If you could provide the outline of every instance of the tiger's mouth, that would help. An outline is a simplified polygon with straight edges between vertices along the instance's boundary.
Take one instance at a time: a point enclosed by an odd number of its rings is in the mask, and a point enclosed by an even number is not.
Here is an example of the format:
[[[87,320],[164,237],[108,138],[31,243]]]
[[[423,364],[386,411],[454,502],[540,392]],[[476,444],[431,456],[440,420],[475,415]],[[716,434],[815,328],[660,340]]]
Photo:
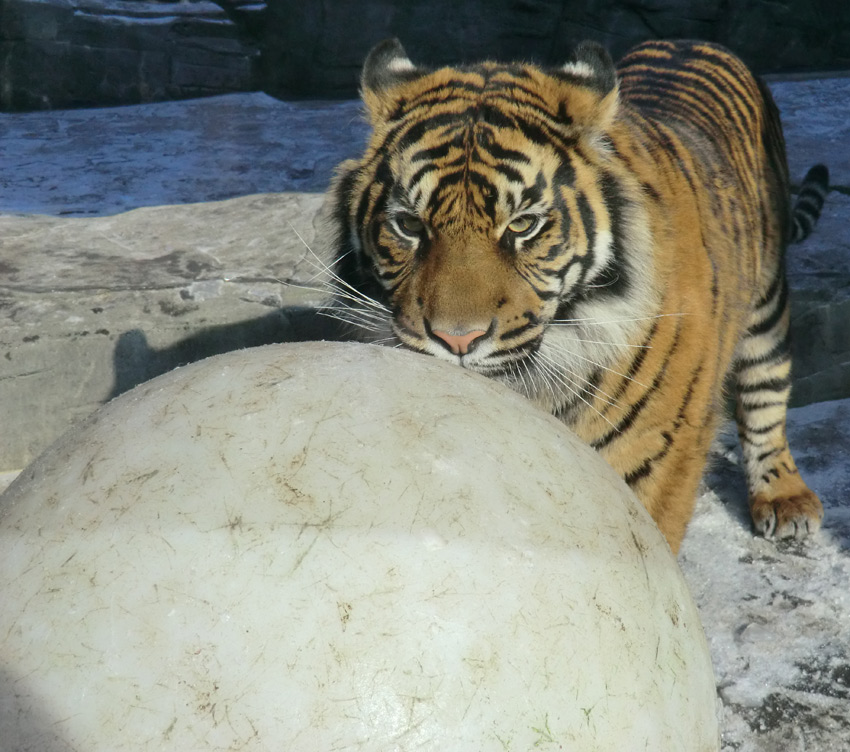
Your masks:
[[[451,328],[434,328],[428,319],[423,319],[423,326],[427,337],[430,341],[447,350],[452,354],[463,358],[473,354],[492,339],[497,326],[497,321],[494,317],[486,329],[481,328],[458,326]]]
[[[396,319],[394,325],[398,339],[405,348],[447,361],[485,376],[497,378],[515,371],[532,360],[541,345],[545,330],[544,326],[523,327],[521,334],[515,329],[499,333],[500,325],[498,318],[494,317],[487,327],[462,326],[438,328],[427,319],[422,319],[422,332],[415,331]]]

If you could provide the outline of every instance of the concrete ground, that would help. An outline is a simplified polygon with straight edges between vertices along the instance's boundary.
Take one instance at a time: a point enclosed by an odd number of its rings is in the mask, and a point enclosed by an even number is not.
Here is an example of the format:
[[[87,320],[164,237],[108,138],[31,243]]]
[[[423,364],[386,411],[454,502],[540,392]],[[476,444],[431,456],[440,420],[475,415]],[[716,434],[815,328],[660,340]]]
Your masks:
[[[322,276],[307,244],[321,256],[313,222],[334,165],[360,148],[366,131],[356,103],[284,103],[256,93],[115,109],[0,115],[0,485],[39,453],[56,436],[112,396],[173,367],[217,352],[274,341],[333,336],[333,328],[311,310],[324,296]],[[680,558],[702,613],[717,668],[725,751],[746,752],[850,749],[850,642],[847,638],[850,531],[850,433],[850,243],[846,231],[850,216],[850,78],[772,82],[785,122],[792,176],[797,182],[813,162],[827,162],[835,187],[814,236],[789,251],[797,361],[795,382],[798,404],[824,403],[794,411],[790,429],[801,469],[825,501],[825,529],[810,546],[776,545],[751,536],[741,502],[740,473],[729,441],[718,445],[717,458]]]

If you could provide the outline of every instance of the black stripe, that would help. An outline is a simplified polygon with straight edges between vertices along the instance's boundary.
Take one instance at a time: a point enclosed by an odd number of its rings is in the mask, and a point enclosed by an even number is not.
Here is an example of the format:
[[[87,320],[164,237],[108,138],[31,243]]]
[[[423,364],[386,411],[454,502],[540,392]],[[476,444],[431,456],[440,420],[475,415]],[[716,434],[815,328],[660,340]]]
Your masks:
[[[479,145],[496,159],[506,161],[518,162],[524,164],[530,164],[530,158],[522,152],[501,146],[492,136],[488,131],[479,131],[476,139]],[[489,134],[490,138],[484,137],[485,132]]]
[[[462,127],[465,120],[469,118],[473,108],[468,108],[455,112],[448,112],[440,113],[418,120],[405,130],[403,126],[397,129],[402,133],[396,142],[392,143],[390,138],[385,139],[383,149],[396,151],[402,151],[418,141],[427,133],[440,127],[451,125]]]
[[[732,120],[732,114],[725,106],[721,107],[723,114],[716,112],[711,106],[711,96],[706,92],[692,89],[679,77],[669,77],[653,76],[632,89],[631,100],[641,106],[668,117],[672,117],[692,125],[698,123],[704,135],[716,143],[720,142],[721,154],[727,157],[732,157],[737,153],[738,139],[733,137],[730,129],[724,127],[723,116]]]
[[[594,290],[595,295],[623,297],[631,283],[626,263],[625,255],[624,228],[625,222],[624,215],[627,202],[614,176],[604,172],[601,179],[601,188],[609,215],[612,234],[611,248],[613,256],[612,260],[594,279],[589,281],[603,287]]]
[[[625,417],[610,431],[597,440],[591,443],[591,447],[598,450],[605,447],[613,440],[619,436],[631,426],[646,406],[659,387],[665,376],[667,368],[674,352],[678,349],[681,331],[681,322],[677,321],[676,330],[673,341],[665,354],[665,358],[651,385],[638,401],[632,405]]]
[[[765,305],[773,299],[776,295],[780,286],[786,283],[784,276],[780,267],[777,271],[777,275],[773,279],[769,288],[757,302],[755,307],[759,308]]]
[[[453,140],[449,140],[437,146],[422,149],[413,153],[410,157],[411,161],[417,161],[424,160],[431,161],[442,158],[447,156],[451,149],[456,146]]]
[[[524,136],[536,144],[555,148],[563,158],[569,148],[575,147],[576,142],[575,138],[568,137],[547,121],[545,112],[534,112],[540,118],[535,122],[525,117],[515,114],[510,125],[504,127],[519,129]]]
[[[748,394],[760,391],[783,391],[789,387],[791,382],[789,377],[780,379],[776,378],[758,382],[754,384],[744,385],[738,384],[737,390],[741,394]]]
[[[747,358],[741,357],[736,363],[736,368],[739,374],[748,369],[770,363],[780,364],[788,360],[789,354],[788,337],[784,336],[769,351],[760,356],[752,358]]]
[[[669,452],[673,443],[673,437],[669,432],[665,431],[661,433],[664,440],[664,447],[654,455],[646,459],[634,470],[627,473],[623,476],[625,481],[629,486],[633,486],[640,480],[648,476],[652,471],[654,464],[665,457]]]
[[[729,82],[738,82],[743,90],[747,87],[743,86],[747,80],[754,80],[751,74],[741,61],[721,48],[701,45],[702,49],[697,50],[692,48],[693,55],[709,63],[716,68],[725,71],[726,77],[722,80],[730,98],[746,106],[748,113],[744,120],[751,123],[757,119],[757,110],[749,96],[751,92],[743,92]],[[712,71],[697,69],[698,73],[716,78],[716,74]]]
[[[390,117],[392,121],[409,116],[417,110],[428,109],[456,98],[464,98],[476,101],[486,92],[503,97],[514,106],[518,103],[528,105],[532,104],[516,95],[520,94],[537,103],[537,107],[545,107],[547,102],[538,92],[522,84],[519,80],[529,80],[530,76],[521,66],[509,65],[491,69],[487,69],[475,66],[461,66],[459,72],[472,74],[483,78],[483,83],[460,79],[452,79],[447,82],[442,82],[422,92],[415,99],[401,101]],[[498,75],[511,77],[507,80],[495,80]]]
[[[663,127],[658,127],[662,123],[651,120],[638,113],[634,121],[646,135],[648,140],[655,141],[660,147],[662,156],[670,160],[674,168],[679,170],[686,180],[692,193],[702,192],[701,187],[698,192],[697,184],[698,184],[678,147],[677,143],[668,136]],[[686,156],[690,156],[686,151]]]
[[[744,423],[744,427],[747,434],[752,435],[763,435],[769,433],[782,426],[784,421],[782,419],[767,426],[759,428],[754,428]]]
[[[437,165],[431,164],[426,164],[414,173],[410,180],[410,186],[414,186],[426,175],[430,173],[439,169]]]
[[[583,191],[577,191],[575,197],[582,225],[585,231],[587,246],[587,255],[590,260],[587,266],[592,265],[594,244],[596,236],[596,225],[595,216],[586,195]]]
[[[706,86],[704,90],[723,110],[728,119],[731,120],[729,106],[737,117],[740,127],[744,130],[756,121],[757,114],[746,94],[735,87],[732,81],[736,81],[743,84],[741,71],[734,70],[726,65],[727,59],[710,56],[710,62],[717,68],[724,68],[728,77],[723,77],[713,70],[706,70],[691,63],[685,64],[684,69],[695,74],[711,84],[717,91],[710,89]],[[709,56],[703,56],[703,60],[709,60]],[[746,111],[741,110],[742,105]]]
[[[484,204],[483,210],[487,217],[493,222],[495,222],[497,197],[498,193],[495,187],[487,177],[474,170],[469,172],[468,179],[471,184],[475,185],[480,189],[480,193],[483,198]],[[477,207],[477,201],[474,205]]]
[[[497,354],[499,356],[510,356],[508,357],[519,355],[526,356],[539,348],[541,337],[539,336],[533,339],[525,341],[518,345],[505,349],[500,349]]]
[[[553,261],[564,253],[564,243],[563,238],[558,237],[551,245],[546,253],[539,257],[540,263],[548,263]],[[555,222],[551,219],[546,219],[544,223],[535,237],[527,242],[527,247],[534,247],[536,251],[539,243],[543,238],[554,226]],[[562,279],[565,274],[565,270],[558,270],[556,276]]]
[[[640,348],[630,364],[625,375],[627,377],[622,379],[617,389],[611,397],[611,401],[615,403],[621,398],[628,388],[630,382],[635,378],[641,367],[651,348],[651,342],[657,332],[659,321],[654,320],[650,329]]]
[[[653,469],[653,465],[666,456],[672,447],[675,436],[685,419],[685,414],[695,392],[695,387],[701,376],[704,366],[700,364],[690,380],[684,397],[678,411],[676,419],[673,424],[672,432],[664,431],[661,434],[664,440],[664,448],[653,456],[646,459],[637,469],[626,474],[624,478],[627,484],[631,486],[650,474]]]
[[[771,330],[777,325],[784,314],[786,309],[788,298],[788,285],[783,274],[780,282],[779,297],[775,304],[774,310],[762,321],[750,327],[747,332],[747,336],[759,336]]]
[[[500,164],[496,164],[493,168],[508,180],[513,182],[522,183],[523,179],[521,173],[514,168],[506,164]]]
[[[561,301],[555,313],[555,318],[560,319],[566,319],[570,318],[570,313],[575,304],[584,297],[583,293],[579,286],[589,261],[588,256],[565,256],[565,263],[560,269],[555,272],[555,276],[563,280],[569,272],[572,266],[577,264],[582,267],[582,271],[579,277],[579,282],[573,290],[563,291],[568,294],[567,298]],[[556,256],[560,254],[560,246],[558,246],[559,252]],[[547,257],[552,254],[551,250]]]
[[[570,384],[571,388],[578,391],[578,395],[571,393],[565,395],[566,401],[553,411],[553,415],[559,419],[566,421],[571,413],[578,407],[582,405],[584,400],[590,402],[595,398],[604,373],[601,368],[596,368],[590,375],[584,379],[584,385]]]
[[[685,419],[685,414],[695,392],[695,388],[702,375],[704,365],[702,361],[695,371],[689,383],[688,388],[679,409],[676,420],[674,423],[674,432],[677,431],[681,424]]]
[[[372,244],[377,256],[381,258],[385,262],[391,264],[395,261],[391,249],[379,242],[379,236],[381,229],[380,225],[376,224],[373,228],[372,233]]]
[[[775,447],[767,451],[761,453],[756,457],[756,461],[760,463],[769,457],[777,455],[781,453],[782,449]]]
[[[525,332],[538,326],[538,322],[536,321],[531,321],[504,332],[498,338],[503,341],[515,338]]]
[[[783,400],[776,400],[749,404],[745,404],[741,398],[742,409],[749,412],[764,409],[786,406],[786,402]]]
[[[528,206],[539,202],[542,198],[545,190],[547,186],[545,178],[542,172],[538,172],[535,178],[535,184],[532,186],[527,186],[523,189],[520,200],[522,205]],[[518,178],[517,182],[521,182],[522,179],[517,172]]]
[[[545,108],[548,103],[545,98],[541,96],[539,92],[525,86],[515,80],[505,81],[493,81],[491,77],[488,81],[486,88],[488,92],[492,91],[502,93],[508,104],[514,106],[519,103],[540,108]],[[521,100],[516,96],[516,92],[520,92],[530,99],[536,101],[536,106],[529,102]],[[517,76],[520,71],[517,69],[509,71],[512,75]]]
[[[373,216],[383,210],[386,203],[390,187],[393,183],[393,177],[389,165],[388,160],[384,159],[377,164],[372,185],[380,185],[380,191],[371,206],[371,211]],[[370,207],[371,190],[365,190],[361,196],[356,215],[355,228],[359,232],[365,225],[365,219]]]
[[[483,122],[489,125],[504,129],[511,130],[516,129],[517,125],[513,115],[509,115],[491,103],[483,103],[479,109],[478,118]]]
[[[561,160],[553,176],[553,188],[561,186],[569,187],[574,185],[576,180],[576,174],[571,155],[568,152]],[[566,213],[566,206],[560,191],[554,190],[555,198],[562,213]]]
[[[449,81],[440,83],[423,91],[413,99],[403,101],[403,107],[397,107],[390,117],[391,120],[397,120],[401,118],[408,117],[417,110],[423,109],[430,110],[433,106],[457,99],[468,99],[477,98],[483,90],[482,84],[458,79],[450,79]]]
[[[741,131],[738,127],[731,128],[724,122],[723,117],[731,119],[732,115],[725,106],[720,108],[724,112],[719,112],[711,106],[711,99],[704,92],[691,90],[681,82],[673,82],[660,92],[654,80],[635,88],[635,100],[638,105],[650,110],[661,121],[674,118],[691,126],[697,124],[703,134],[715,144],[722,158],[735,162],[740,152],[739,145]],[[746,122],[741,127],[746,128]]]
[[[334,270],[344,282],[361,291],[376,300],[382,300],[387,296],[383,289],[371,275],[366,272],[363,265],[363,257],[360,249],[352,246],[350,239],[351,235],[349,218],[351,201],[355,197],[351,194],[360,175],[360,171],[356,169],[344,174],[337,187],[338,202],[335,212],[335,218],[341,230],[339,238],[339,246],[334,264]]]

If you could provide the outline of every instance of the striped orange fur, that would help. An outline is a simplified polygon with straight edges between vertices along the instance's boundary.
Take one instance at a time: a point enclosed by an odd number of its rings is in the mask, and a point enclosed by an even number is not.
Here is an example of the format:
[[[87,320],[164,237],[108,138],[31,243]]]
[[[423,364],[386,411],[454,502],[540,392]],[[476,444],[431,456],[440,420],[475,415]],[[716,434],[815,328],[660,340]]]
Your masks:
[[[829,176],[821,165],[809,173],[797,210],[791,208],[783,134],[770,93],[735,56],[715,45],[695,42],[652,42],[637,47],[615,67],[602,47],[586,42],[561,69],[493,62],[431,71],[414,66],[394,39],[373,49],[364,68],[361,88],[373,131],[363,158],[342,164],[330,193],[341,315],[355,323],[364,339],[397,343],[499,379],[555,415],[604,456],[640,498],[676,551],[684,534],[722,407],[727,376],[734,373],[740,430],[755,528],[769,537],[803,536],[819,527],[823,508],[798,474],[784,434],[789,385],[788,304],[783,259],[787,243],[808,233],[821,210]]]

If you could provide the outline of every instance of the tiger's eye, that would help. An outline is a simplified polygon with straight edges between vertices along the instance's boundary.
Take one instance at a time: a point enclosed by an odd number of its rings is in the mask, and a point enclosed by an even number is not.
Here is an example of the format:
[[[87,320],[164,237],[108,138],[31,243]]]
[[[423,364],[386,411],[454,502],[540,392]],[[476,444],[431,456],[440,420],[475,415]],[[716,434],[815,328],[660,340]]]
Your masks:
[[[532,215],[522,215],[512,220],[508,225],[507,229],[514,234],[522,234],[530,232],[536,226],[538,219]]]
[[[424,230],[424,223],[418,218],[411,214],[401,214],[396,217],[396,222],[400,230],[405,234],[412,236],[420,236]]]

